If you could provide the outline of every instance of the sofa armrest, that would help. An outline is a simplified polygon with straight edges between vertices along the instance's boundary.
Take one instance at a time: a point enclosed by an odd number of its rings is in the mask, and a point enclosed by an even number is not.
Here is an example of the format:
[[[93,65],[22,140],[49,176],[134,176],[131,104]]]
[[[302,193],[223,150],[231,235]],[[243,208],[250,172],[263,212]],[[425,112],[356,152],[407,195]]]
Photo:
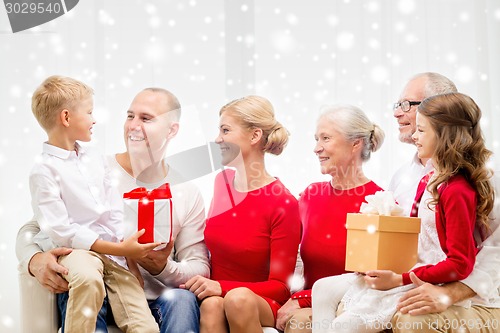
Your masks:
[[[19,272],[20,304],[20,310],[21,332],[26,333],[38,332],[41,333],[56,333],[58,330],[58,314],[55,294],[42,287],[39,282],[35,278],[24,272]]]

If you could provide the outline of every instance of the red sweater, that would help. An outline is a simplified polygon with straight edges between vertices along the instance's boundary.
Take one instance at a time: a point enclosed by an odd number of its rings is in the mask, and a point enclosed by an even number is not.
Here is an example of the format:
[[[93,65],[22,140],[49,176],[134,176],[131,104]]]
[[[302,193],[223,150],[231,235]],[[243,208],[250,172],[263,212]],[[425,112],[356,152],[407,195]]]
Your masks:
[[[435,214],[436,223],[436,227],[441,248],[448,258],[434,265],[428,265],[416,268],[412,271],[422,280],[434,284],[444,283],[456,281],[464,279],[472,272],[475,261],[477,250],[474,239],[474,232],[476,220],[476,211],[477,203],[476,192],[463,176],[458,175],[451,178],[440,186],[438,190],[440,195]],[[409,277],[409,273],[403,273],[403,283],[408,284],[412,283]]]
[[[289,299],[290,293],[287,283],[294,271],[300,237],[300,223],[297,200],[284,186],[278,179],[273,182],[259,189],[245,193],[237,192],[233,187],[234,171],[227,169],[216,176],[214,194],[207,220],[205,232],[205,241],[211,256],[211,277],[219,282],[222,288],[223,296],[231,289],[239,287],[246,287],[264,298],[270,303],[274,301],[282,305]]]
[[[314,282],[321,278],[345,273],[346,240],[347,232],[345,225],[347,213],[358,213],[361,203],[365,201],[365,197],[383,189],[373,182],[348,190],[338,190],[333,188],[329,182],[312,183],[301,195],[299,201],[299,207],[303,230],[300,251],[304,266],[305,290],[295,293],[291,298],[299,300],[300,307],[311,307],[311,289]]]

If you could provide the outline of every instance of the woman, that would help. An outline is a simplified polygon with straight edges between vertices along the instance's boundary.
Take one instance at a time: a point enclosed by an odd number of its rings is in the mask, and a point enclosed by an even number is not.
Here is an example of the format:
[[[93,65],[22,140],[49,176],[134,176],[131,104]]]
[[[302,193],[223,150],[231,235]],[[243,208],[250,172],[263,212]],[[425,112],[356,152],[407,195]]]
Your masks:
[[[282,152],[288,140],[288,132],[274,117],[273,107],[267,99],[257,96],[248,96],[228,103],[221,110],[219,132],[216,142],[220,146],[223,165],[235,168],[225,170],[216,176],[214,194],[205,229],[205,241],[210,252],[212,268],[211,279],[195,277],[188,281],[184,287],[193,292],[202,302],[200,308],[201,313],[200,332],[261,332],[263,326],[274,326],[277,310],[291,296],[286,282],[293,273],[300,236],[300,224],[297,201],[277,178],[273,177],[266,171],[264,157],[266,152],[277,155]]]
[[[346,214],[358,212],[361,204],[366,196],[382,189],[365,176],[362,168],[363,162],[369,160],[371,153],[379,149],[384,139],[384,133],[381,128],[370,121],[361,109],[348,105],[325,107],[317,122],[315,137],[317,143],[314,152],[319,158],[321,174],[331,175],[331,181],[314,183],[308,186],[299,199],[299,207],[303,230],[300,252],[304,267],[305,290],[295,293],[278,312],[277,328],[286,332],[311,332],[311,288],[315,281],[321,278],[345,273],[345,254],[347,231],[345,227]]]

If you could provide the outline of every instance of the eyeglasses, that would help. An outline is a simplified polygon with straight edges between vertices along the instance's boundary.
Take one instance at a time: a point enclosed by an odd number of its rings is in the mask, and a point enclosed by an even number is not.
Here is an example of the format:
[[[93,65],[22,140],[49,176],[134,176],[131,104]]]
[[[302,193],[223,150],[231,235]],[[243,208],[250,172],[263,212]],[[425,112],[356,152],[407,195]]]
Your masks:
[[[400,102],[394,103],[393,108],[395,110],[400,107],[403,112],[408,112],[411,108],[411,106],[417,105],[421,104],[421,101],[409,101],[405,100]]]

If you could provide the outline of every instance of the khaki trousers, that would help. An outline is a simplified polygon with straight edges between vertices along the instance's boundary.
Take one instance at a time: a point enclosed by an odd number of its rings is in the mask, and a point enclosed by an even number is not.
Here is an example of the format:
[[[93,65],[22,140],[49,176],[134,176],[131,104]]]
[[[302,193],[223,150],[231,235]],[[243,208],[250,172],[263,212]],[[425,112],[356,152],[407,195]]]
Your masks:
[[[488,308],[480,306],[473,306],[467,309],[459,306],[452,306],[441,313],[437,313],[418,316],[413,316],[406,314],[396,313],[392,321],[393,332],[398,333],[428,332],[455,333],[487,333],[500,332],[500,309],[496,308]]]
[[[135,276],[131,273],[104,255],[95,252],[78,249],[74,249],[70,254],[59,258],[59,262],[68,269],[69,274],[63,277],[69,282],[69,299],[67,305],[65,324],[65,333],[76,333],[95,332],[97,314],[102,306],[106,291],[116,324],[123,332],[152,333],[159,332],[159,328],[150,311],[144,292]]]

